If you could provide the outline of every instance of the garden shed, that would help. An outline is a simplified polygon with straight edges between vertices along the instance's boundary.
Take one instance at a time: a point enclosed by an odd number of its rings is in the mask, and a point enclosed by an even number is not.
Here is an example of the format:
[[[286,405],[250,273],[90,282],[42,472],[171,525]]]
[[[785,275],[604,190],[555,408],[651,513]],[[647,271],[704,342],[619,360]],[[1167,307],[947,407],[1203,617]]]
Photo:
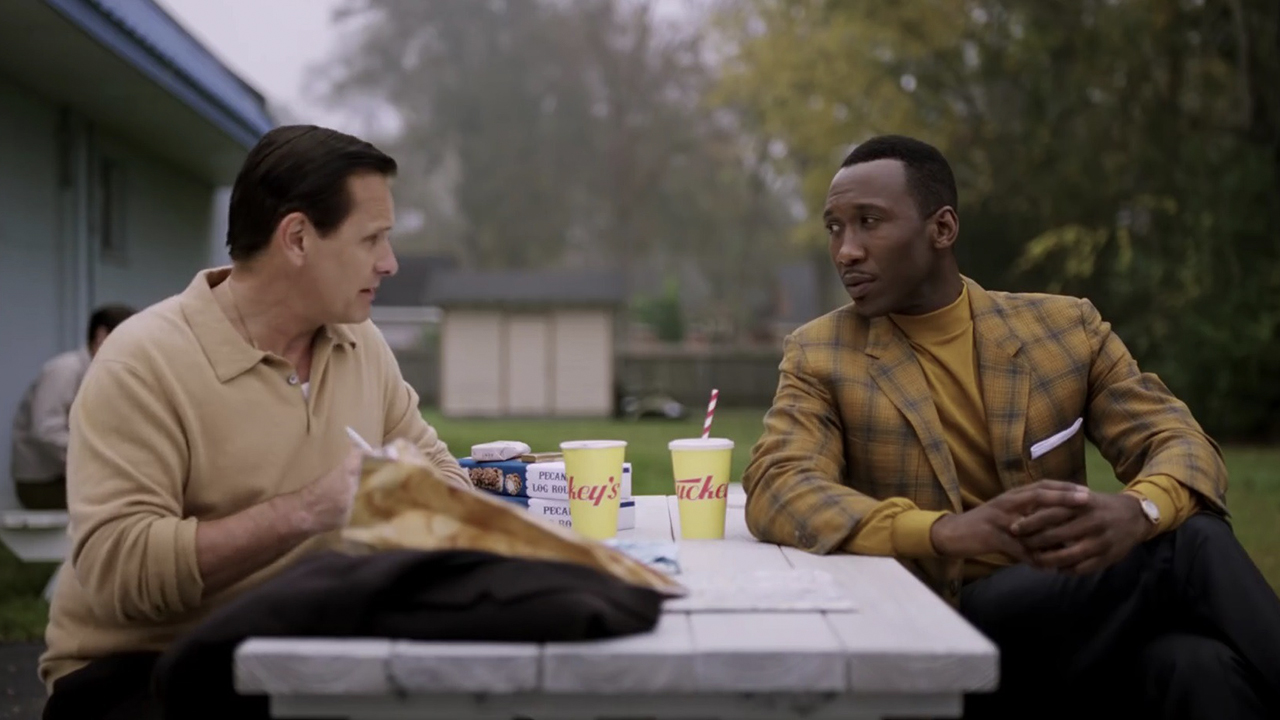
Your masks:
[[[521,271],[456,271],[442,274],[434,280],[426,302],[443,310],[440,344],[440,391],[442,412],[448,417],[604,417],[614,413],[616,319],[625,299],[622,277],[615,272]]]

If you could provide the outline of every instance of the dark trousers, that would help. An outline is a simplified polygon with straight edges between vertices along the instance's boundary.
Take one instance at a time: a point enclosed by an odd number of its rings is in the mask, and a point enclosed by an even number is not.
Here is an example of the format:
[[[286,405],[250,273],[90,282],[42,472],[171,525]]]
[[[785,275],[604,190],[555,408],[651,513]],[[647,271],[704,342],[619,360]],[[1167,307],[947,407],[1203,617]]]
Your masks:
[[[95,660],[88,665],[57,680],[43,711],[42,720],[163,720],[174,715],[164,711],[154,689],[153,673],[160,657],[159,653],[139,652],[113,655]]]
[[[1280,601],[1236,539],[1226,521],[1201,512],[1175,530],[1141,544],[1116,565],[1089,576],[1074,577],[1024,566],[1010,567],[966,587],[961,596],[961,613],[1000,648],[1001,681],[997,693],[967,697],[965,718],[1045,718],[1070,717],[1143,719],[1280,718]]]
[[[37,481],[15,481],[14,486],[20,505],[27,510],[67,510],[65,477],[59,477],[54,479]]]
[[[159,657],[158,653],[139,652],[115,655],[101,658],[78,670],[60,678],[55,682],[43,713],[43,720],[159,720],[161,716],[152,688],[152,672]]]

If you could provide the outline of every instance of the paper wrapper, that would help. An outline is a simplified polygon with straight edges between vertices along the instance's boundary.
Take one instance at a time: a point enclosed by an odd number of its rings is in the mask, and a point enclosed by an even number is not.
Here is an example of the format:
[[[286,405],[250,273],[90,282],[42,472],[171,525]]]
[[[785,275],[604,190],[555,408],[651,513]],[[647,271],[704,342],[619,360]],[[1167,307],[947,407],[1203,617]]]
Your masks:
[[[436,550],[459,549],[483,551],[506,556],[574,563],[594,568],[634,585],[650,588],[669,597],[683,597],[688,591],[668,576],[604,544],[581,537],[570,530],[536,519],[520,508],[470,488],[462,488],[442,476],[412,445],[398,440],[375,455],[365,456],[351,518],[342,535],[345,541],[359,548]]]

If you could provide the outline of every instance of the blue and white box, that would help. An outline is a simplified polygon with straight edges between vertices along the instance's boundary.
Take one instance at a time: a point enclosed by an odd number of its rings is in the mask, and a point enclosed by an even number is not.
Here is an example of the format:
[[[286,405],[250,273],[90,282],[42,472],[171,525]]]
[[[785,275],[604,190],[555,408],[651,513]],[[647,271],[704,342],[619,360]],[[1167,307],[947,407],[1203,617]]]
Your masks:
[[[473,486],[498,495],[568,501],[568,490],[563,461],[536,463],[527,463],[517,459],[503,461],[479,462],[470,457],[459,458],[459,464],[468,474]],[[621,482],[621,499],[632,498],[632,466],[628,461],[623,467]]]
[[[479,462],[470,457],[465,457],[458,460],[459,464],[467,473],[472,484],[477,488],[494,494],[518,497],[528,497],[525,487],[527,463],[517,459],[503,461]]]

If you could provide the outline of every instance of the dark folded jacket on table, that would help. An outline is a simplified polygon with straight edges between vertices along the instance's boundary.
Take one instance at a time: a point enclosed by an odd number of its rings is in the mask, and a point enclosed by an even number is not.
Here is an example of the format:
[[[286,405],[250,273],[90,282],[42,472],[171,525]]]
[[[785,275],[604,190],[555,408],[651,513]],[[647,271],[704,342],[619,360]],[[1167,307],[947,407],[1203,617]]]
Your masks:
[[[566,563],[513,558],[482,552],[397,550],[359,556],[327,551],[304,560],[218,610],[161,656],[154,673],[154,688],[165,718],[269,717],[266,697],[239,695],[234,690],[234,653],[241,642],[252,637],[360,637],[428,640],[545,642],[576,641],[623,636],[653,630],[661,611],[662,596],[653,590],[634,586],[592,568]]]

